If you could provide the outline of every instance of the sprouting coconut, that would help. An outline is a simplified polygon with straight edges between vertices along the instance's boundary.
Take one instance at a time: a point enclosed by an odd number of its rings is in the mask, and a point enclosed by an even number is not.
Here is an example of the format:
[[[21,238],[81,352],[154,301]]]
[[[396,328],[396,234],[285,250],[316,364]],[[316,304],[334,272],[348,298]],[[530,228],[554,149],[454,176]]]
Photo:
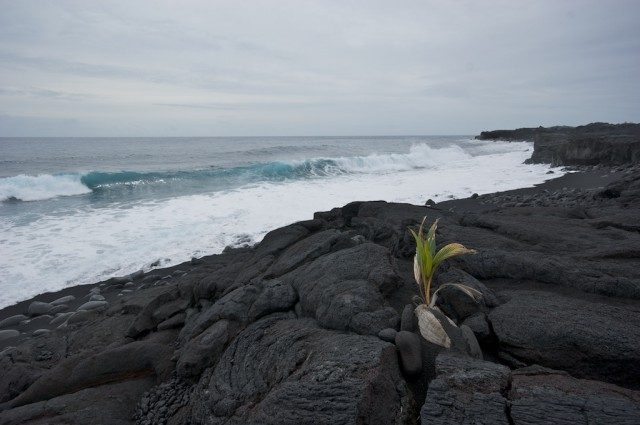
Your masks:
[[[414,257],[414,276],[419,288],[420,296],[422,303],[417,306],[415,310],[421,335],[429,342],[448,348],[452,345],[450,339],[434,312],[438,312],[445,316],[454,327],[455,323],[445,315],[435,306],[438,291],[444,286],[452,286],[459,290],[463,295],[472,297],[477,303],[483,295],[478,291],[468,286],[460,284],[449,284],[443,285],[431,295],[432,281],[436,271],[445,260],[465,254],[475,254],[475,250],[469,249],[458,243],[449,243],[436,252],[436,232],[438,220],[433,223],[425,238],[423,229],[426,218],[425,216],[417,233],[410,229],[416,243],[416,253]]]

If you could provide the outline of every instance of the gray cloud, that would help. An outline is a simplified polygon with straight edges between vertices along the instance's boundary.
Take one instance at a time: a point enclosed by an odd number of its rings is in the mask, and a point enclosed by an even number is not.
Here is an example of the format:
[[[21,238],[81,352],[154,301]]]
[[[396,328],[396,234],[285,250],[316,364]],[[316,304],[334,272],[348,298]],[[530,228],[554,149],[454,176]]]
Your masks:
[[[585,0],[520,2],[500,1],[339,1],[158,1],[138,2],[116,1],[92,2],[64,0],[57,2],[0,0],[0,136],[23,135],[51,136],[68,135],[161,135],[440,134],[474,134],[485,128],[584,123],[595,120],[616,122],[640,120],[640,30],[637,24],[640,3],[632,0]]]

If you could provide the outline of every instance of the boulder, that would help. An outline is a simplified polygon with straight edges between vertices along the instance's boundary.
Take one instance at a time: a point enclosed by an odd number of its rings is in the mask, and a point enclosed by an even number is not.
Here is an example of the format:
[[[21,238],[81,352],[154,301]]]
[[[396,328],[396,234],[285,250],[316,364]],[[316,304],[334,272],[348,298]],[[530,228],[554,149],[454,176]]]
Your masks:
[[[50,304],[54,306],[62,305],[64,304],[68,304],[76,299],[76,297],[72,295],[67,295],[69,296],[64,296],[57,299],[51,302]]]
[[[0,341],[3,341],[18,337],[21,333],[17,330],[9,329],[11,330],[0,330]]]
[[[420,416],[423,424],[438,425],[461,424],[501,424],[506,425],[510,423],[507,416],[508,403],[503,394],[509,386],[510,370],[506,367],[501,365],[447,352],[441,352],[436,359],[436,378],[429,383],[425,401],[422,407]]]
[[[34,301],[29,305],[28,310],[28,315],[32,317],[49,313],[53,307],[50,303],[41,302],[37,301]]]
[[[555,369],[565,370],[577,377],[601,380],[633,388],[640,388],[640,316],[635,308],[609,303],[599,303],[549,292],[521,290],[503,292],[511,300],[491,311],[489,317],[499,343],[500,352],[527,364],[537,364]]]
[[[409,377],[414,377],[418,375],[422,372],[422,356],[421,339],[417,334],[402,330],[395,335],[395,344],[398,349],[400,360],[400,364],[405,375]]]
[[[375,244],[366,243],[325,255],[281,277],[281,280],[291,285],[299,295],[301,313],[305,316],[316,318],[323,327],[342,330],[350,330],[363,334],[377,335],[379,331],[390,326],[390,323],[397,321],[397,313],[385,302],[384,295],[399,285],[401,279],[396,272],[394,263],[388,250]]]
[[[511,406],[510,413],[513,423],[538,425],[549,424],[636,424],[640,415],[640,392],[630,390],[602,382],[573,378],[567,373],[535,366],[517,370],[512,373],[512,382],[509,394]]]
[[[140,377],[154,375],[161,379],[166,379],[174,367],[170,361],[172,350],[164,345],[146,342],[133,342],[123,346],[106,350],[100,353],[86,357],[72,357],[64,360],[43,375],[21,394],[0,408],[5,407],[11,408],[49,399],[74,392],[85,388],[98,386],[106,383],[126,380],[132,377]]]
[[[83,304],[77,308],[77,311],[84,311],[95,310],[97,311],[104,310],[108,307],[109,303],[105,301],[90,301]]]
[[[301,240],[288,247],[269,268],[266,273],[266,277],[280,276],[292,270],[304,262],[314,259],[329,252],[334,244],[336,244],[343,234],[334,228],[316,233]]]
[[[188,408],[192,415],[187,422],[288,424],[300,423],[317,424],[352,423],[402,423],[407,411],[406,386],[399,373],[394,346],[375,337],[330,331],[321,328],[311,319],[294,319],[291,313],[278,313],[252,323],[236,337],[221,357],[210,374],[203,375],[191,397]]]
[[[19,315],[14,315],[6,318],[2,320],[0,320],[0,329],[15,326],[28,319],[28,317],[22,314],[17,314]]]

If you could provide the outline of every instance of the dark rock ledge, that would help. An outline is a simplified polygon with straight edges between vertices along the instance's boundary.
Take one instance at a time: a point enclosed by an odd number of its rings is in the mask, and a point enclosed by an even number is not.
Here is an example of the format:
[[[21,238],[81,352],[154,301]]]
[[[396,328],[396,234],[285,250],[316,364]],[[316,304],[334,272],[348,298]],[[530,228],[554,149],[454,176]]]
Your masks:
[[[431,207],[375,202],[356,202],[273,231],[254,247],[235,249],[172,267],[43,295],[0,311],[0,424],[387,424],[391,423],[534,424],[636,424],[640,412],[640,169],[629,168],[569,175],[536,188],[442,203]],[[459,329],[445,323],[452,340],[452,349],[444,351],[419,338],[410,304],[415,291],[412,270],[413,241],[407,227],[417,225],[425,214],[432,220],[440,217],[439,242],[460,241],[480,252],[460,259],[443,269],[436,283],[462,282],[484,293],[480,306],[443,291],[440,308],[457,322]],[[542,198],[565,186],[561,201],[507,205],[506,196]]]
[[[614,165],[640,163],[640,124],[626,123],[622,124],[592,123],[587,125],[574,127],[564,126],[528,128],[522,128],[514,130],[506,130],[484,131],[476,138],[483,140],[526,140],[534,142],[534,153],[528,162],[535,163],[550,163],[556,165]]]

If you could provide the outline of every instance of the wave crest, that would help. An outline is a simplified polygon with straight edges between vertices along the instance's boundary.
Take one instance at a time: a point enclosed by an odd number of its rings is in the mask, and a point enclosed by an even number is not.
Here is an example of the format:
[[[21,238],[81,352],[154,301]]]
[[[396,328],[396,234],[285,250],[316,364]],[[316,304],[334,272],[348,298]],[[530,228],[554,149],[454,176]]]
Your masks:
[[[115,190],[120,188],[144,185],[165,185],[177,182],[203,182],[221,188],[265,181],[284,181],[327,177],[352,174],[380,174],[406,171],[423,168],[434,168],[441,164],[467,159],[472,156],[459,146],[433,148],[425,144],[418,144],[411,147],[409,153],[390,153],[348,157],[318,158],[300,161],[260,163],[232,168],[214,168],[202,170],[160,172],[137,172],[133,171],[74,173],[53,175],[43,174],[34,176],[20,175],[0,179],[0,200],[38,201],[63,196],[83,195],[94,191]]]
[[[34,201],[49,199],[54,197],[86,194],[92,191],[82,183],[80,174],[67,174],[55,175],[43,174],[34,176],[21,174],[16,176],[4,178],[0,179],[0,200],[5,201],[9,200]]]

